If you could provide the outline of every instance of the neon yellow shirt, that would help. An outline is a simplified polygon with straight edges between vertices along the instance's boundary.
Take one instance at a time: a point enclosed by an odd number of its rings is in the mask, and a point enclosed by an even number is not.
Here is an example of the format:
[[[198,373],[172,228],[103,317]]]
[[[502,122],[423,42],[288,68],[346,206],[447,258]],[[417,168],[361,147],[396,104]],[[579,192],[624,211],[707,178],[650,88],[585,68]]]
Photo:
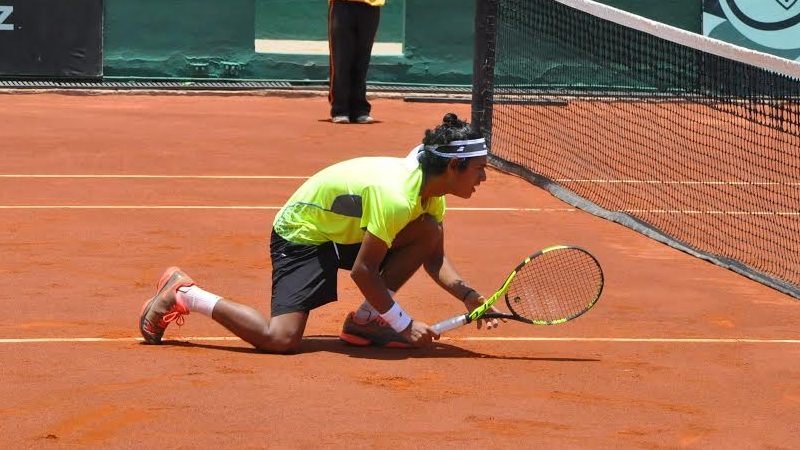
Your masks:
[[[331,241],[341,244],[353,244],[362,242],[366,230],[378,237],[390,247],[397,234],[409,223],[425,213],[430,214],[438,223],[443,220],[446,207],[444,197],[433,197],[422,204],[420,194],[423,178],[421,169],[415,158],[363,157],[340,162],[322,170],[307,180],[290,198],[278,213],[273,223],[276,233],[288,241],[295,243],[316,245]]]

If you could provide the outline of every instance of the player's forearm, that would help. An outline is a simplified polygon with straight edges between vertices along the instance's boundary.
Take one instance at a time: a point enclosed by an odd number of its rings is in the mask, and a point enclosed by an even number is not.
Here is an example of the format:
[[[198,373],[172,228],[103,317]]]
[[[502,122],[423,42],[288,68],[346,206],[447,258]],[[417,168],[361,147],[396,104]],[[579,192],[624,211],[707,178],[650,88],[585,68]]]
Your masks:
[[[425,269],[434,281],[453,296],[463,301],[466,298],[479,295],[459,274],[446,256],[441,255],[441,257],[428,261],[425,265]]]
[[[378,267],[374,267],[368,264],[356,264],[351,272],[351,277],[364,295],[367,300],[380,314],[381,318],[387,322],[397,333],[409,332],[409,335],[403,335],[413,343],[418,341],[412,336],[413,331],[408,329],[413,325],[413,318],[392,297],[380,275]]]
[[[356,285],[369,303],[380,313],[384,313],[391,308],[394,302],[385,284],[377,271],[371,270],[367,267],[354,267],[350,274]]]

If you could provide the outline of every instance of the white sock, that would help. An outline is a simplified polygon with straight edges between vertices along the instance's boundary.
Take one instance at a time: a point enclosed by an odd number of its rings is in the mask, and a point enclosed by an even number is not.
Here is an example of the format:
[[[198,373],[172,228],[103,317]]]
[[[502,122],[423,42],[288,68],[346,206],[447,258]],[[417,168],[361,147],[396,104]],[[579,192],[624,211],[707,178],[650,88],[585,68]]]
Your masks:
[[[189,287],[182,287],[178,289],[178,294],[187,307],[192,312],[197,312],[211,317],[214,308],[216,304],[222,297],[216,295],[212,293],[205,291],[197,286],[191,286]]]
[[[358,322],[363,324],[371,321],[380,316],[380,313],[365,299],[359,307],[354,314],[354,319]],[[390,296],[394,297],[395,293],[394,291],[388,290]]]

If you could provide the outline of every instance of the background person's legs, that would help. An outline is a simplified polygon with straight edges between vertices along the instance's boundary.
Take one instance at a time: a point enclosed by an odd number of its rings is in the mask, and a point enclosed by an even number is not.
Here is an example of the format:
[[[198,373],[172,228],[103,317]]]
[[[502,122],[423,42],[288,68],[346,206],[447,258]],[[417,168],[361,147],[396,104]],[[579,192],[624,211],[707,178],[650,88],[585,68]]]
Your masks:
[[[352,96],[353,63],[357,46],[356,22],[357,18],[354,7],[355,3],[347,1],[332,1],[329,6],[329,27],[328,32],[330,56],[329,61],[329,80],[330,84],[328,98],[331,107],[330,112],[331,117],[344,116],[351,116],[351,109],[350,100]]]
[[[349,106],[352,120],[356,120],[360,117],[370,115],[371,105],[367,99],[367,76],[371,58],[371,54],[380,19],[380,7],[371,6],[365,3],[354,3],[353,6],[356,10],[357,17],[353,53]]]

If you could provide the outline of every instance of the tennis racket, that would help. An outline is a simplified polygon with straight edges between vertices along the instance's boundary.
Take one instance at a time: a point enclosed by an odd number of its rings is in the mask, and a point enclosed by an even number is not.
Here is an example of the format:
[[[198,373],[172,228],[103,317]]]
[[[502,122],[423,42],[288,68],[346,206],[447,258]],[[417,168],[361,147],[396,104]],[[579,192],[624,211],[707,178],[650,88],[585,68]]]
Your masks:
[[[601,295],[604,283],[603,272],[597,259],[586,250],[578,247],[565,245],[554,245],[546,248],[528,257],[513,270],[499,289],[480,306],[468,313],[456,316],[433,325],[432,329],[438,334],[460,327],[481,318],[496,318],[509,319],[536,325],[553,325],[563,323],[582,315],[594,306]],[[487,312],[500,297],[505,297],[505,301],[510,313]]]

